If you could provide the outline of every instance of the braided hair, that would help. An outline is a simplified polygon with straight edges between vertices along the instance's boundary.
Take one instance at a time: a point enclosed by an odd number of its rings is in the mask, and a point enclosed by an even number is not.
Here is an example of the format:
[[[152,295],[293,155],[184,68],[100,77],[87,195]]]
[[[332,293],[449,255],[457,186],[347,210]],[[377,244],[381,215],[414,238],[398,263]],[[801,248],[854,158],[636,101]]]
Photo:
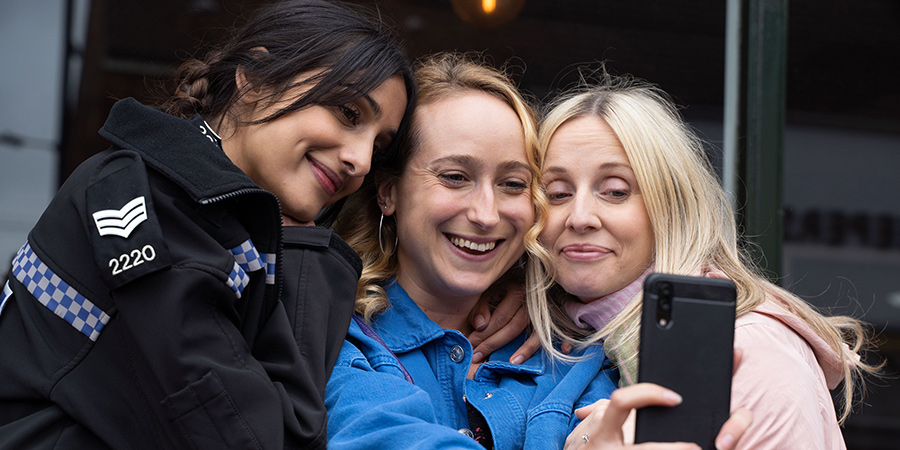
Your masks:
[[[316,104],[331,106],[348,103],[372,91],[393,75],[401,75],[406,85],[408,103],[401,129],[405,126],[415,101],[415,86],[410,65],[397,36],[376,11],[336,1],[310,0],[288,0],[274,3],[263,8],[222,45],[212,50],[202,59],[191,59],[184,62],[177,72],[175,93],[160,104],[164,112],[187,119],[197,114],[221,120],[234,120],[233,127],[272,121],[288,113]],[[251,90],[265,89],[271,102],[282,100],[287,92],[299,86],[310,88],[266,117],[250,123],[241,123],[237,116],[227,114],[242,95]],[[237,85],[236,73],[240,67],[249,82],[242,91]],[[298,80],[298,75],[311,73],[307,78]]]

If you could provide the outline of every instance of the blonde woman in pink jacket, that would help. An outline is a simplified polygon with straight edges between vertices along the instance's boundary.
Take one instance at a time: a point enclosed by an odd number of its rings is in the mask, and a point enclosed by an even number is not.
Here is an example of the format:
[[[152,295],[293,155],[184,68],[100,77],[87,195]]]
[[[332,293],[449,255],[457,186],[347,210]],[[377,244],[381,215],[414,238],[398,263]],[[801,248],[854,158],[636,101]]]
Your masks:
[[[752,410],[753,422],[738,443],[738,449],[845,449],[839,424],[848,416],[861,375],[877,369],[860,361],[858,353],[867,341],[860,322],[847,316],[825,317],[788,291],[767,281],[740,250],[738,233],[730,205],[707,160],[702,145],[662,91],[650,85],[625,78],[606,77],[600,85],[580,88],[555,102],[541,124],[540,139],[543,161],[543,180],[550,207],[545,219],[536,224],[542,243],[554,263],[553,289],[529,291],[528,304],[534,327],[549,352],[552,340],[561,338],[585,345],[602,344],[620,369],[623,387],[636,382],[641,289],[645,277],[652,272],[723,277],[733,280],[738,292],[735,347],[743,351],[743,359],[733,378],[732,407]],[[581,425],[587,437],[599,427],[600,409]],[[571,443],[574,448],[603,448],[601,443],[586,439]],[[830,391],[840,388],[842,401],[836,414]],[[717,445],[733,444],[733,437],[720,435]]]

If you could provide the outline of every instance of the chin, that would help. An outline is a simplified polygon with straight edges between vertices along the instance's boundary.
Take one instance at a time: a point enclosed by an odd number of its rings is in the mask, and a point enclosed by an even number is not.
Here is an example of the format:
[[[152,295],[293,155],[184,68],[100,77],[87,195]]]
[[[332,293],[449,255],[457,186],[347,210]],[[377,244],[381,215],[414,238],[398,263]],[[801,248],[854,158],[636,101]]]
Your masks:
[[[585,284],[586,278],[582,278],[573,282],[567,282],[564,280],[557,280],[557,283],[568,293],[579,298],[585,298],[594,299],[605,294],[605,290],[600,287],[588,284]]]
[[[457,295],[481,295],[501,276],[491,277],[485,277],[484,274],[479,274],[475,277],[469,276],[471,274],[461,274],[448,279],[455,280],[448,287]]]

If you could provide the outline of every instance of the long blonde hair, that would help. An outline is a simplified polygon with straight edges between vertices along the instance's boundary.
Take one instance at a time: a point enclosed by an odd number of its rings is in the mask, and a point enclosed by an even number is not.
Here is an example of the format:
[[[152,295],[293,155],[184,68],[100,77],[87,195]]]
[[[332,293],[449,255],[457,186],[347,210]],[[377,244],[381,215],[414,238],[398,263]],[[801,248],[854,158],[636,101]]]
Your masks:
[[[743,315],[769,300],[799,317],[839,355],[844,363],[842,422],[850,412],[856,383],[862,372],[874,372],[876,368],[856,361],[854,356],[867,341],[860,321],[846,316],[825,317],[792,293],[766,280],[740,244],[732,207],[706,156],[702,142],[683,120],[675,107],[664,92],[652,85],[629,78],[606,75],[600,84],[578,88],[555,101],[541,123],[539,139],[542,160],[554,133],[562,124],[579,117],[596,116],[607,122],[621,141],[636,177],[654,233],[654,270],[658,272],[689,275],[711,268],[722,270],[737,286],[737,316]],[[587,332],[577,327],[561,307],[566,297],[557,289],[546,292],[531,292],[528,299],[529,311],[535,329],[549,353],[562,357],[552,346],[553,338],[573,340],[584,345],[603,343],[607,352],[623,370],[634,371],[637,365],[641,293],[610,323],[601,330]],[[628,373],[633,380],[637,373]]]
[[[382,216],[377,203],[377,186],[382,184],[389,186],[402,176],[406,165],[418,147],[420,130],[424,126],[419,115],[414,113],[408,140],[401,143],[395,157],[389,160],[380,162],[358,192],[351,195],[335,225],[335,229],[362,258],[363,268],[357,291],[356,312],[367,321],[390,306],[382,285],[397,274],[398,266],[396,254],[396,224],[393,217]],[[493,68],[474,53],[438,53],[416,63],[414,74],[418,87],[417,107],[469,91],[483,92],[498,98],[510,106],[520,119],[524,132],[526,147],[526,158],[534,179],[530,186],[536,217],[546,217],[547,201],[543,194],[540,173],[541,162],[537,144],[537,123],[534,109],[518,90],[513,82],[503,71]],[[550,255],[536,242],[542,226],[538,225],[525,234],[525,244],[528,261],[526,279],[532,280],[544,273],[533,268],[546,265]],[[528,281],[527,284],[545,286],[549,284]]]

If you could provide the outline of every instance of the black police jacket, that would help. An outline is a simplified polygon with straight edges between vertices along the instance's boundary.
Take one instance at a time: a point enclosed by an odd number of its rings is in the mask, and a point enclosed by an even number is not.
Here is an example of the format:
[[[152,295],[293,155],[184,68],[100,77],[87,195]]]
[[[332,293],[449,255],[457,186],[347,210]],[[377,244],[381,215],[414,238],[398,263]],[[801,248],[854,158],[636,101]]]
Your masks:
[[[63,185],[15,257],[0,300],[0,448],[180,448],[325,448],[324,387],[349,325],[361,264],[357,255],[328,229],[316,227],[281,227],[281,211],[274,195],[258,187],[226,157],[215,137],[201,117],[184,121],[128,99],[117,102],[101,132],[114,146],[83,163]]]

